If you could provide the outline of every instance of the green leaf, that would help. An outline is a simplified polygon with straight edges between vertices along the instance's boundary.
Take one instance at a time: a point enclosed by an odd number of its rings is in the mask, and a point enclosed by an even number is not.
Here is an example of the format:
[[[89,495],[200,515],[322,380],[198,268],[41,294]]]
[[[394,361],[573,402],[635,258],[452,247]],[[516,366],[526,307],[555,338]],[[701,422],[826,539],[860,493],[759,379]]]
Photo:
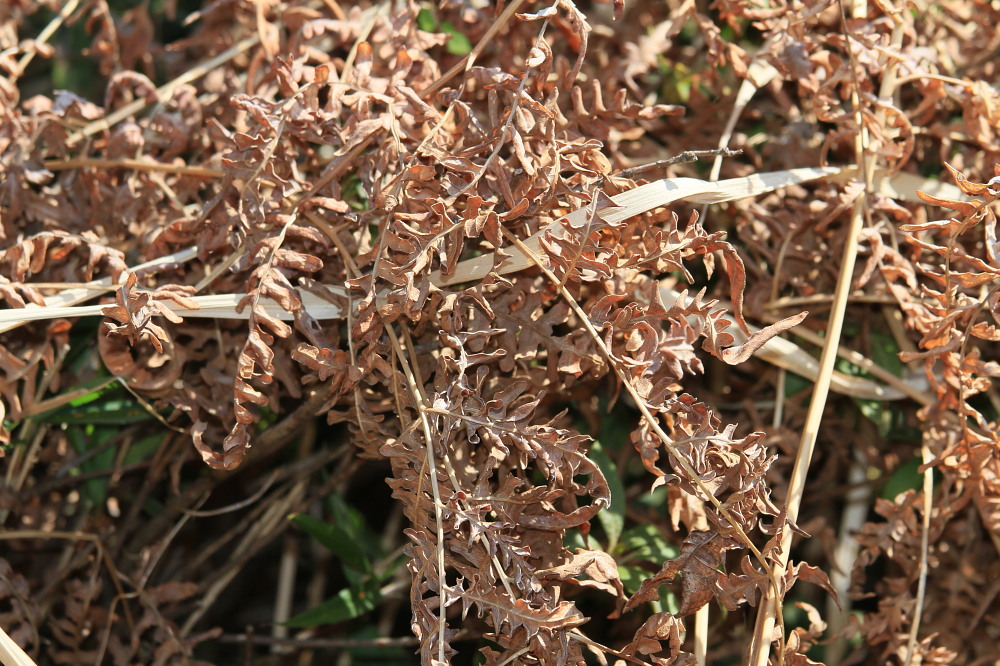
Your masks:
[[[599,441],[595,441],[590,449],[589,456],[600,468],[608,482],[611,496],[611,505],[598,513],[597,517],[608,539],[607,552],[613,552],[618,543],[624,527],[626,502],[625,489],[615,463],[607,454]]]
[[[136,463],[151,459],[162,443],[165,437],[165,432],[158,432],[141,439],[133,443],[129,448],[122,462],[127,465]]]
[[[123,389],[119,387],[105,392],[106,396],[101,396],[99,391],[81,397],[68,404],[38,415],[36,419],[43,423],[63,425],[103,425],[118,426],[150,420],[152,416],[149,411],[131,397],[117,397]],[[98,401],[98,397],[104,397]]]
[[[898,495],[908,490],[920,491],[923,483],[923,475],[918,471],[922,461],[920,457],[913,457],[896,468],[884,485],[880,494],[883,499],[894,501]]]
[[[288,620],[284,625],[295,628],[305,628],[339,623],[356,618],[376,608],[381,600],[379,582],[372,577],[362,583],[340,591],[336,596]]]
[[[370,205],[367,193],[365,189],[364,183],[357,172],[352,172],[341,179],[341,196],[345,202],[355,210],[361,211],[369,209]],[[374,226],[373,239],[378,236],[378,227],[374,225],[370,226]]]
[[[857,405],[862,414],[876,425],[880,437],[885,438],[889,436],[892,428],[892,415],[891,408],[887,408],[885,402],[881,401],[858,399],[860,398],[852,398]]]
[[[876,330],[871,330],[869,334],[871,341],[871,356],[873,361],[878,365],[891,372],[898,377],[903,376],[904,365],[899,358],[900,349],[893,337],[889,335]]]
[[[626,592],[630,595],[634,595],[640,588],[642,583],[650,574],[640,567],[629,565],[619,565],[618,570],[621,581]]]
[[[339,494],[335,492],[327,496],[327,500],[332,517],[332,522],[340,526],[348,532],[353,538],[360,538],[365,531],[365,519],[361,512],[354,507],[347,503],[345,499]]]
[[[96,428],[91,425],[74,424],[67,427],[65,431],[67,439],[73,447],[77,454],[83,456],[100,447],[119,431],[115,428]],[[111,469],[115,463],[116,450],[112,447],[106,447],[84,459],[80,466],[72,469],[71,474],[75,476],[81,473],[97,472]],[[89,479],[82,484],[82,496],[93,505],[100,506],[106,501],[108,480],[106,476]]]
[[[620,565],[618,569],[620,578],[627,594],[634,595],[639,589],[644,580],[650,577],[651,573],[637,566],[622,566]],[[659,599],[657,612],[663,608],[667,608],[672,612],[676,612],[679,608],[679,602],[670,585],[664,585],[659,588]],[[653,602],[655,608],[658,602]]]
[[[666,508],[669,502],[667,486],[663,485],[649,492],[643,493],[633,502],[641,507],[645,507],[658,512],[662,516],[666,516]]]
[[[331,522],[344,529],[371,561],[378,561],[383,555],[381,544],[380,535],[368,528],[365,515],[354,506],[350,504],[338,493],[332,493],[326,497],[332,516]]]
[[[462,34],[454,25],[449,22],[445,21],[440,24],[440,30],[452,36],[446,44],[446,49],[450,54],[458,56],[464,56],[471,52],[472,48],[471,42],[466,35]]]
[[[110,394],[116,389],[121,388],[114,378],[102,377],[95,377],[91,379],[80,383],[63,391],[62,394],[70,394],[81,390],[92,389],[90,392],[71,401],[68,404],[75,407],[79,407],[98,400],[104,394]],[[110,390],[105,390],[110,386],[114,387]]]
[[[786,375],[784,397],[789,398],[794,395],[800,393],[813,386],[813,382],[794,373],[787,373]]]
[[[304,514],[294,514],[289,518],[295,525],[302,529],[340,558],[342,562],[358,571],[370,574],[373,570],[371,562],[356,540],[349,532],[338,525],[330,524]]]
[[[425,32],[437,32],[437,21],[432,12],[427,9],[421,9],[418,13],[416,21],[419,29]]]
[[[619,401],[608,411],[608,400],[602,397],[599,401],[599,407],[604,413],[601,419],[599,433],[597,437],[602,443],[602,447],[609,451],[612,455],[619,452],[626,447],[631,448],[630,439],[631,433],[634,428],[637,415],[636,410],[627,406],[623,401]]]
[[[667,542],[654,525],[648,524],[633,526],[625,531],[622,536],[620,550],[626,555],[623,559],[631,561],[647,561],[659,566],[664,562],[675,558],[678,553],[678,549]]]
[[[583,537],[579,530],[575,528],[566,531],[563,540],[564,547],[570,551],[573,551],[577,549],[588,549],[589,545]]]

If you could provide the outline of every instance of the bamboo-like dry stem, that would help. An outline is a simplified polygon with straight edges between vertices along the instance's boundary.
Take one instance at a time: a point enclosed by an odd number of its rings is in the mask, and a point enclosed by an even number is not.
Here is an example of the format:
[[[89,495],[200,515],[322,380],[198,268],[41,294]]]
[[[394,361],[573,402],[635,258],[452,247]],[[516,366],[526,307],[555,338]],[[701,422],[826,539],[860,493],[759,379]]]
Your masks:
[[[221,178],[225,175],[224,171],[212,168],[174,164],[127,158],[108,159],[96,158],[76,158],[61,160],[48,160],[43,162],[43,166],[50,171],[58,171],[82,168],[91,168],[110,169],[121,168],[142,171],[172,173],[183,176],[206,179],[212,179]]]
[[[874,162],[868,162],[865,158],[868,145],[868,138],[862,114],[860,86],[856,80],[852,95],[859,130],[855,140],[855,149],[859,168],[865,177],[865,188],[856,198],[846,235],[838,278],[826,331],[825,342],[820,361],[820,369],[805,420],[785,502],[786,524],[775,559],[773,574],[775,578],[782,578],[786,571],[794,532],[786,526],[796,524],[803,497],[809,468],[830,389],[857,257],[859,240],[867,210],[867,198],[874,188]],[[781,620],[781,599],[771,593],[770,589],[763,596],[753,639],[749,663],[753,666],[767,666],[775,622]],[[778,653],[779,664],[784,664],[784,653]],[[851,54],[852,71],[857,72],[857,67]],[[845,32],[848,25],[842,15]],[[891,78],[892,67],[886,77]]]
[[[8,666],[36,666],[35,662],[30,658],[18,644],[14,642],[4,630],[0,626],[0,662]]]

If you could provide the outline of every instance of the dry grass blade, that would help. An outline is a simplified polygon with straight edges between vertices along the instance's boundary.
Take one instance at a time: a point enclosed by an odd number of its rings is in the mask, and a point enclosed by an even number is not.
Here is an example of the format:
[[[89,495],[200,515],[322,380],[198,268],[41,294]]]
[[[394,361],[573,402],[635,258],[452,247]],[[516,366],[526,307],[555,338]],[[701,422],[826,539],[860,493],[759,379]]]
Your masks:
[[[845,395],[868,400],[898,400],[910,397],[922,404],[928,404],[927,383],[926,377],[920,374],[901,379],[884,370],[862,355],[847,349],[838,349],[839,355],[866,371],[871,373],[886,384],[880,384],[871,380],[834,371],[831,378],[831,389]],[[820,375],[820,362],[799,346],[791,341],[780,337],[770,339],[753,354],[773,365],[814,381]],[[661,283],[660,293],[663,303],[668,306],[676,302],[680,294]],[[796,332],[821,347],[825,344],[823,339],[804,329]],[[735,345],[743,344],[749,338],[741,331],[734,329]],[[731,310],[731,304],[720,302],[721,307]],[[759,328],[750,325],[751,334],[758,332]]]
[[[857,251],[857,238],[862,227],[863,217],[861,210],[862,203],[860,200],[852,218],[853,223],[846,242],[840,269],[841,278],[838,283],[831,315],[827,325],[825,345],[820,359],[813,392],[802,433],[795,465],[789,485],[786,507],[787,519],[793,524],[797,521],[815,445],[818,437],[828,394],[831,388],[835,362],[844,319]],[[763,601],[755,638],[755,650],[752,654],[750,663],[760,666],[766,666],[775,622],[781,622],[781,600],[775,595]],[[778,557],[780,562],[774,565],[773,575],[778,578],[783,576],[791,547],[792,531],[786,531]],[[780,664],[784,656],[782,651],[779,655]]]
[[[719,203],[763,194],[782,187],[838,174],[840,168],[805,168],[778,172],[761,174],[714,183],[691,178],[662,179],[611,197],[616,206],[598,211],[598,218],[607,223],[615,223],[677,201],[687,201],[695,203]],[[113,290],[109,277],[91,282],[84,288],[66,290],[47,298],[44,310],[30,304],[23,312],[11,311],[0,312],[0,333],[26,322],[77,316],[95,316],[101,314],[98,306],[74,309],[68,306],[100,295],[95,289]],[[247,319],[250,313],[236,313],[236,305],[243,294],[214,294],[193,298],[200,305],[196,311],[169,304],[170,308],[183,316],[207,318],[226,318]],[[443,279],[439,271],[431,274],[431,280],[435,285],[444,286],[483,279],[491,270],[493,258],[490,253],[459,263],[453,275]],[[576,227],[586,224],[587,207],[582,207],[531,236],[524,244],[534,252],[540,252],[540,239],[546,232],[558,230],[563,223]],[[340,308],[309,294],[303,294],[303,300],[311,315],[317,319],[336,319],[344,317]],[[160,266],[186,262],[196,256],[198,249],[193,247],[135,266],[133,272],[142,271]],[[514,273],[534,264],[529,257],[514,249],[515,255],[498,270],[502,274]],[[261,304],[271,316],[291,321],[292,315],[264,299]],[[334,293],[344,293],[341,287],[329,285]]]
[[[448,598],[446,593],[445,538],[442,497],[438,479],[438,467],[435,450],[435,443],[428,416],[426,400],[420,387],[415,380],[413,370],[396,337],[394,331],[390,331],[390,338],[396,359],[402,367],[408,390],[419,412],[419,423],[424,439],[425,463],[430,484],[436,534],[435,553],[437,569],[438,599],[437,634],[437,660],[445,664],[445,651],[448,646],[446,635],[447,624],[446,613]]]
[[[4,630],[0,626],[0,660],[7,666],[36,666],[35,662],[29,657],[19,645],[12,640]]]
[[[677,201],[696,203],[720,203],[760,195],[779,188],[837,174],[841,169],[834,167],[806,168],[760,174],[718,182],[712,182],[691,178],[668,178],[655,181],[624,192],[611,198],[615,206],[598,210],[595,222],[616,223]],[[436,285],[447,286],[482,279],[493,269],[493,256],[484,255],[459,263],[453,275],[446,278],[438,271],[431,274],[431,279]],[[550,224],[523,241],[526,248],[536,253],[541,252],[541,239],[546,233],[559,231],[563,224],[575,228],[582,228],[588,224],[587,206],[584,206]],[[519,247],[510,251],[512,255],[498,270],[502,275],[525,269],[535,264]]]
[[[29,303],[22,311],[8,310],[0,312],[0,333],[6,332],[26,322],[52,319],[69,316],[93,316],[101,314],[99,307],[76,310],[70,306],[85,301],[117,288],[110,277],[88,282],[85,286],[66,289],[46,298],[44,307]],[[159,267],[185,263],[197,255],[197,248],[192,247],[134,266],[133,272],[147,271]]]
[[[839,174],[839,168],[802,168],[713,183],[692,178],[662,179],[612,197],[615,206],[596,211],[601,223],[615,223],[676,201],[688,201],[696,203],[719,203],[766,193],[780,187]],[[44,308],[30,306],[23,311],[11,310],[0,312],[0,333],[25,322],[67,317],[101,316],[103,306],[68,307],[69,304],[96,296],[94,289],[112,289],[109,278],[95,281],[85,288],[66,290],[46,299],[48,305]],[[820,371],[815,359],[795,344],[782,338],[772,338],[754,354],[773,364],[814,380]],[[186,309],[174,303],[164,304],[182,317],[233,319],[249,319],[250,311],[236,312],[242,294],[213,294],[191,298],[199,305],[198,309]],[[903,388],[892,388],[867,379],[834,373],[833,389],[844,394],[871,400],[897,400],[913,393]],[[443,286],[483,279],[493,267],[492,253],[460,262],[453,275],[445,279],[435,272],[431,277],[433,283]],[[304,308],[317,320],[341,319],[345,315],[341,307],[308,292],[301,295]],[[584,207],[554,222],[524,241],[524,246],[536,253],[541,252],[540,240],[546,232],[560,232],[563,221],[574,227],[586,223],[588,207]],[[511,274],[534,265],[534,261],[517,246],[509,250],[512,256],[497,270],[501,274]],[[195,256],[196,248],[189,249],[135,267],[136,271],[187,261]],[[294,316],[272,300],[262,298],[258,304],[269,316],[288,321]],[[677,299],[678,293],[665,287],[660,293],[668,306]],[[327,285],[329,291],[338,295],[347,295],[342,287]],[[739,331],[733,331],[739,345],[747,337]]]

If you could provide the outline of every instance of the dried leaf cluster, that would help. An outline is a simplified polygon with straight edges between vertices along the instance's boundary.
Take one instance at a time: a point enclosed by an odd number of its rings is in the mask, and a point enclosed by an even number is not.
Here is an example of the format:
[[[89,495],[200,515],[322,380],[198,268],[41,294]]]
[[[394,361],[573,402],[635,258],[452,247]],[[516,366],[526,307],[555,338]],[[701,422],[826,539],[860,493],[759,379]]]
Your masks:
[[[164,2],[163,15],[91,1],[0,6],[0,295],[7,311],[44,308],[51,316],[2,333],[0,359],[5,474],[0,510],[10,548],[0,561],[0,626],[36,658],[62,664],[225,662],[224,639],[253,643],[244,626],[267,621],[226,601],[241,573],[274,570],[266,548],[289,534],[288,513],[322,515],[329,497],[371,491],[372,476],[388,476],[386,539],[405,556],[405,573],[366,570],[363,590],[405,603],[382,613],[381,630],[399,635],[402,616],[422,663],[552,664],[819,663],[983,663],[995,654],[1000,541],[997,324],[1000,265],[994,206],[1000,191],[996,64],[996,3],[746,3],[481,3],[212,1],[181,22],[176,2]],[[713,173],[671,164],[668,174],[734,178],[819,164],[854,165],[852,172],[709,208],[686,203],[625,213],[621,198],[656,176],[637,166],[719,145],[744,151]],[[841,387],[828,398],[812,461],[807,424],[815,360],[756,358],[781,333],[805,347],[837,317],[846,316],[838,376],[869,373],[908,400],[883,403]],[[85,34],[100,87],[95,95],[36,88],[33,70],[64,59],[51,34]],[[74,400],[115,380],[131,410],[96,426]],[[97,327],[56,308],[78,292],[101,300]],[[858,254],[848,293],[836,284]],[[925,178],[942,172],[957,188]]]

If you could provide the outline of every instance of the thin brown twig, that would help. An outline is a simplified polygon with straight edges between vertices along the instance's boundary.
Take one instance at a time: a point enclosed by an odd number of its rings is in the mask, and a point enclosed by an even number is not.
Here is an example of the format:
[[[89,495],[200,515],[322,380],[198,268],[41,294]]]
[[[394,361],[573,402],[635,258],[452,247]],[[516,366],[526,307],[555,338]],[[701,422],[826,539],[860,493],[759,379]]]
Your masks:
[[[592,648],[597,651],[607,654],[611,654],[619,659],[641,666],[649,666],[650,662],[644,661],[604,645],[591,639],[577,629],[573,629],[570,633],[571,638]]]
[[[81,157],[80,158],[44,161],[42,166],[51,171],[57,171],[86,168],[113,169],[119,168],[132,170],[171,173],[182,176],[204,179],[216,179],[224,177],[225,171],[206,167],[164,163],[144,160],[124,158],[109,159],[105,158]]]
[[[368,8],[362,13],[361,23],[357,38],[354,41],[345,61],[344,67],[339,76],[341,79],[345,79],[350,75],[357,52],[361,43],[367,40],[371,33],[379,16],[388,10],[390,3],[386,0],[382,0],[379,4]]]
[[[490,168],[510,137],[520,103],[529,79],[528,73],[536,67],[530,67],[522,76],[512,102],[506,111],[507,116],[496,140],[496,144],[491,153],[487,157],[483,165],[468,183],[458,192],[447,199],[449,203],[456,201],[459,197],[473,190]],[[536,43],[542,40],[551,20],[547,18],[541,22],[536,39]],[[553,9],[558,6],[558,0],[552,5]],[[514,0],[510,6],[517,4],[519,0]]]
[[[216,639],[219,643],[230,644],[240,644],[283,645],[293,648],[313,650],[339,650],[356,648],[409,647],[419,644],[419,640],[412,636],[370,638],[369,639],[331,638],[301,638],[293,637],[281,638],[252,634],[223,634]]]
[[[253,492],[250,496],[226,506],[215,509],[207,510],[200,510],[181,508],[181,512],[186,515],[193,517],[211,517],[233,512],[247,507],[255,503],[268,491],[279,476],[279,470],[273,470],[264,480],[260,488]]]
[[[585,225],[580,234],[580,241],[571,260],[557,286],[560,289],[566,285],[572,274],[589,240],[592,227],[597,215],[599,207],[599,201],[603,193],[602,191],[605,179],[602,176],[591,190],[591,200],[588,205],[587,210],[587,220]]]
[[[112,584],[119,596],[126,596],[120,582],[125,578],[111,559],[101,537],[97,535],[81,531],[41,530],[23,529],[25,530],[16,530],[0,531],[0,541],[13,540],[51,540],[84,541],[92,543],[99,553],[99,558],[107,570]],[[129,631],[135,632],[135,623],[130,610],[125,606],[123,610]]]
[[[268,502],[261,504],[262,511],[255,520],[245,522],[241,531],[242,537],[236,545],[229,550],[230,557],[225,565],[217,568],[202,594],[198,605],[186,619],[178,633],[186,638],[201,619],[215,603],[232,581],[246,562],[284,530],[287,524],[287,517],[302,500],[296,481],[292,480],[286,486],[272,495]]]
[[[436,535],[435,549],[437,560],[439,595],[438,622],[438,660],[445,664],[446,634],[446,622],[447,588],[444,553],[444,538],[443,507],[437,475],[436,457],[434,451],[434,440],[426,410],[427,405],[420,386],[418,386],[409,363],[391,326],[387,326],[389,339],[396,358],[402,367],[407,387],[418,409],[419,423],[424,435],[425,463],[430,482],[433,503]]]
[[[620,170],[611,174],[613,177],[630,178],[638,174],[649,171],[662,169],[676,164],[696,162],[702,157],[719,156],[727,158],[742,155],[742,149],[731,149],[727,147],[722,148],[699,150],[687,150],[671,157],[640,165]]]

